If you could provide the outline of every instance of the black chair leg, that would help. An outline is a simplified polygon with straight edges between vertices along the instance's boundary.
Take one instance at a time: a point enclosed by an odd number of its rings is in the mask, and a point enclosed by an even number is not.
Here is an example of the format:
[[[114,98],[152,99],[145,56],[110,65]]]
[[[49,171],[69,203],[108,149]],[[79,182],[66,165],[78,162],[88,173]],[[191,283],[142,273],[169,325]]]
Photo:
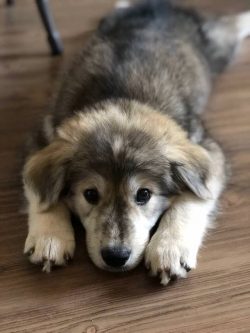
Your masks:
[[[46,30],[48,35],[48,39],[51,49],[52,54],[54,55],[58,55],[62,53],[63,51],[63,46],[61,41],[60,36],[56,29],[52,14],[51,13],[49,6],[48,0],[36,0],[36,2],[41,18]]]

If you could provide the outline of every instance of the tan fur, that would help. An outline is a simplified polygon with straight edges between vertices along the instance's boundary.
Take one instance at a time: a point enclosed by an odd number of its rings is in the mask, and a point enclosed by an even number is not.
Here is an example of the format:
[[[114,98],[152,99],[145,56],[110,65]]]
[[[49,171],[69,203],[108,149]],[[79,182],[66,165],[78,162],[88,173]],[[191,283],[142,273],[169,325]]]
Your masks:
[[[134,101],[130,101],[129,106],[131,111],[129,115],[121,113],[122,107],[118,105],[120,104],[114,105],[107,103],[104,108],[96,111],[91,111],[84,113],[80,113],[70,119],[65,121],[62,126],[58,129],[58,135],[64,139],[72,142],[76,142],[95,129],[96,126],[101,123],[104,127],[110,124],[116,124],[120,129],[121,133],[132,126],[141,130],[147,133],[160,143],[164,152],[170,161],[178,161],[184,163],[188,163],[192,160],[200,161],[203,166],[209,165],[210,161],[209,156],[205,150],[199,145],[191,143],[187,137],[187,133],[174,121],[169,117],[146,105]]]
[[[53,261],[57,266],[65,264],[65,256],[72,256],[74,251],[74,236],[70,220],[69,209],[77,214],[85,228],[89,255],[98,267],[109,270],[118,267],[107,262],[103,255],[103,249],[125,248],[130,255],[118,270],[129,270],[136,266],[145,254],[145,260],[153,275],[160,274],[162,284],[167,284],[173,275],[185,277],[188,270],[195,267],[198,251],[226,181],[224,156],[218,145],[208,137],[199,117],[209,96],[214,76],[221,72],[230,61],[241,39],[247,36],[250,30],[250,12],[237,16],[224,18],[206,18],[194,12],[174,6],[164,1],[144,2],[128,15],[126,11],[131,9],[119,9],[103,20],[97,33],[93,35],[78,58],[74,62],[64,80],[53,105],[53,113],[45,119],[42,128],[30,148],[30,154],[27,158],[23,174],[25,193],[29,203],[29,232],[25,246],[25,252],[29,252],[31,262],[44,264],[44,270],[49,271]],[[138,199],[141,189],[149,199],[144,202]],[[159,220],[159,228],[150,240],[150,233]],[[97,197],[96,201],[91,201],[88,196],[89,191]]]
[[[67,142],[64,140],[55,140],[49,145],[43,149],[34,154],[30,159],[28,159],[24,167],[23,174],[24,187],[27,198],[31,199],[32,203],[36,202],[38,209],[42,210],[46,210],[52,204],[57,201],[59,193],[60,193],[64,175],[63,174],[63,170],[59,175],[58,171],[63,164],[73,155],[74,151],[72,144]],[[40,189],[46,185],[46,180],[47,182],[49,177],[53,177],[53,176],[57,177],[55,184],[58,188],[54,189],[56,194],[51,196],[51,200],[45,200],[42,202],[40,194]]]
[[[68,209],[63,203],[56,204],[45,212],[38,212],[36,202],[30,200],[29,213],[29,234],[26,240],[25,245],[24,252],[29,254],[31,262],[36,263],[44,262],[46,271],[50,271],[50,265],[56,264],[57,265],[62,265],[66,264],[68,259],[73,256],[75,245],[74,234]]]
[[[152,108],[137,102],[130,102],[129,104],[131,111],[129,115],[121,113],[121,108],[118,104],[114,106],[109,104],[105,105],[105,109],[89,112],[82,114],[80,113],[66,121],[57,129],[58,138],[45,148],[33,155],[27,162],[24,169],[24,178],[26,193],[31,186],[35,189],[40,187],[43,180],[45,170],[49,167],[51,168],[51,174],[53,169],[57,169],[73,156],[78,142],[85,137],[101,123],[104,127],[110,124],[116,124],[120,129],[121,133],[124,132],[132,126],[145,132],[158,141],[161,147],[162,151],[170,161],[181,163],[188,165],[194,161],[203,167],[209,169],[210,160],[206,151],[199,145],[193,144],[189,141],[185,132],[169,117],[160,113]],[[56,199],[51,201],[52,204]]]

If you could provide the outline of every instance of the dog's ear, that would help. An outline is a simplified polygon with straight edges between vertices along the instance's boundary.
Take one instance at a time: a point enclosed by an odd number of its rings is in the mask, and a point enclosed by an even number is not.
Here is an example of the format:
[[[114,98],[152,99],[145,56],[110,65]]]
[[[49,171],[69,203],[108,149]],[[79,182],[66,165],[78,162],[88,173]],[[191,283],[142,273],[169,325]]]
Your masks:
[[[72,145],[65,141],[61,140],[55,140],[54,142],[36,153],[29,158],[24,167],[23,178],[25,190],[28,199],[35,201],[41,210],[47,209],[48,207],[57,202],[64,188],[67,169],[73,154],[72,150]]]
[[[207,199],[210,197],[210,193],[206,185],[207,180],[209,177],[211,162],[210,158],[206,150],[197,145],[191,144],[186,146],[181,147],[175,158],[170,162],[170,166],[173,180],[177,185],[180,189],[187,188],[192,192],[198,197],[202,199]]]

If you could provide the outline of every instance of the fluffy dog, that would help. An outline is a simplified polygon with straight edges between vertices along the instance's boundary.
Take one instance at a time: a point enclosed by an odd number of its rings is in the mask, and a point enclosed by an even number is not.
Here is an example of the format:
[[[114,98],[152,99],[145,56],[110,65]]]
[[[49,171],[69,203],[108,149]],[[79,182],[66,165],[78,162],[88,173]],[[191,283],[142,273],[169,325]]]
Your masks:
[[[103,269],[118,271],[133,269],[145,256],[145,263],[153,275],[160,274],[161,284],[166,284],[174,277],[185,277],[188,271],[196,266],[197,254],[207,228],[216,209],[216,204],[225,184],[226,176],[224,156],[219,146],[207,134],[200,119],[210,93],[213,80],[228,64],[241,40],[250,33],[250,12],[228,17],[216,17],[204,16],[191,9],[180,8],[167,1],[145,1],[127,8],[117,9],[103,20],[67,73],[57,94],[52,111],[32,140],[23,173],[25,194],[29,204],[29,231],[25,246],[31,262],[44,264],[44,270],[50,270],[51,265],[64,265],[69,258],[73,256],[75,246],[74,235],[70,219],[70,210],[79,216],[86,230],[87,246],[90,257],[97,266]],[[151,231],[158,224],[157,230],[151,236]]]

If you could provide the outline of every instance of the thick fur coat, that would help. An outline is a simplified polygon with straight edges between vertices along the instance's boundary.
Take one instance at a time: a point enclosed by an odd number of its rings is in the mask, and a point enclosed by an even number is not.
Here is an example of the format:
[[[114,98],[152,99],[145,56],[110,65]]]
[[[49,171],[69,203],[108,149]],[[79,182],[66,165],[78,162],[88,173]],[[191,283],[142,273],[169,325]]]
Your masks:
[[[118,271],[132,269],[144,257],[147,266],[153,275],[160,274],[161,282],[166,285],[173,276],[185,277],[187,272],[196,266],[197,253],[225,183],[226,176],[224,156],[219,146],[207,135],[200,118],[210,94],[214,79],[229,63],[240,41],[250,33],[250,13],[245,13],[234,16],[217,18],[202,15],[193,10],[175,6],[166,0],[143,2],[124,9],[117,9],[102,20],[99,26],[65,75],[52,107],[52,111],[45,119],[43,124],[31,141],[23,173],[25,193],[29,203],[29,233],[24,247],[33,263],[44,263],[44,269],[49,271],[52,264],[61,265],[74,253],[74,236],[70,220],[70,209],[79,216],[86,230],[88,251],[95,264],[101,268]],[[151,231],[158,221],[159,227],[151,238]]]

